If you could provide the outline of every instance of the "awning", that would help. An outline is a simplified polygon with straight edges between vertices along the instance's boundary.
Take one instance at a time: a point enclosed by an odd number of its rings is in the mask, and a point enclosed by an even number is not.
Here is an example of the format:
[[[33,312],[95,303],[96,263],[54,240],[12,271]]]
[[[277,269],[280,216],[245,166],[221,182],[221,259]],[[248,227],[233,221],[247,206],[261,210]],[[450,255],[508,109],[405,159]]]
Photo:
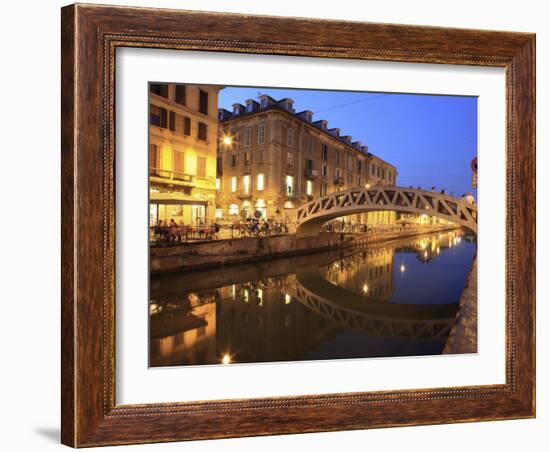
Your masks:
[[[189,198],[189,196],[181,193],[173,192],[151,192],[149,202],[151,204],[158,204],[181,205],[202,205],[206,206],[208,203],[206,200]]]

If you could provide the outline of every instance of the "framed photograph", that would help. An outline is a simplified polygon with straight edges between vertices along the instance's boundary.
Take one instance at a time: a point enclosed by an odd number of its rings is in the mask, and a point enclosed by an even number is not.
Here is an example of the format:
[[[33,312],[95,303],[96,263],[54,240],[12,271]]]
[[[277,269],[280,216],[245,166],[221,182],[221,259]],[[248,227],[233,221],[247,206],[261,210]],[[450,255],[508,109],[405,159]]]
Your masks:
[[[77,447],[526,418],[535,417],[535,38],[534,34],[76,4],[62,8],[62,443]]]

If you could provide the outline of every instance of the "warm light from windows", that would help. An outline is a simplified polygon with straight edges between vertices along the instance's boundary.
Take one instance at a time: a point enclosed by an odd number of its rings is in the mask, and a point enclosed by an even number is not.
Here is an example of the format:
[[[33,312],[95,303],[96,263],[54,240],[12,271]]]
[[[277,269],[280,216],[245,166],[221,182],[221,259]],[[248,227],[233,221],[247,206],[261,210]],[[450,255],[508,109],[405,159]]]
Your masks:
[[[221,190],[221,180],[220,178],[216,178],[216,190],[219,191]]]
[[[264,190],[265,186],[265,178],[263,173],[261,173],[257,175],[257,190],[260,191]]]
[[[244,175],[243,178],[243,189],[245,193],[249,193],[250,191],[250,175]]]
[[[287,305],[291,303],[292,299],[290,295],[289,294],[285,294],[285,304]]]
[[[308,196],[312,196],[313,194],[313,182],[309,180],[307,180],[306,185],[306,192]]]
[[[237,188],[237,177],[235,176],[234,175],[231,179],[231,192],[236,192]]]

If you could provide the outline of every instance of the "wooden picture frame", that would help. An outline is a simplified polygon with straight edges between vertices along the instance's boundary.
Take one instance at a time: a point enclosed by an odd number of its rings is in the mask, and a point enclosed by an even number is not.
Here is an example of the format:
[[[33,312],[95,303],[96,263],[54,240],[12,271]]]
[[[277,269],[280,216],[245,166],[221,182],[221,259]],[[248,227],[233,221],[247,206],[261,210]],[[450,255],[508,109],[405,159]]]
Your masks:
[[[535,417],[535,38],[534,34],[397,25],[136,8],[77,5],[62,8],[62,384],[62,443],[75,447],[328,431],[411,425],[526,418]],[[503,67],[506,71],[506,192],[506,383],[499,385],[318,395],[312,396],[135,405],[115,404],[115,117],[115,51],[119,46],[301,56]]]

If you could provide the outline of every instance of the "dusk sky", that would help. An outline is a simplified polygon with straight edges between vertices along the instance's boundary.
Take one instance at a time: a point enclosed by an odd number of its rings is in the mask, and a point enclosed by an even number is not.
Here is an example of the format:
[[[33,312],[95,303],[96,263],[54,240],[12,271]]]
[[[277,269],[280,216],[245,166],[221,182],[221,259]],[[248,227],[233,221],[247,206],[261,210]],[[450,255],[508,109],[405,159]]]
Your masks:
[[[369,151],[397,167],[398,172],[397,185],[406,187],[410,186],[430,189],[434,185],[438,191],[443,188],[457,196],[470,192],[477,196],[476,190],[472,188],[471,160],[477,156],[477,98],[473,97],[362,92],[305,90],[300,89],[244,88],[227,87],[220,92],[219,106],[232,112],[232,104],[236,102],[244,103],[247,98],[257,98],[259,94],[267,94],[278,100],[285,97],[293,98],[296,111],[310,110],[314,113],[313,120],[327,119],[329,128],[337,127],[341,129],[341,135],[351,135],[353,141],[359,141],[369,146]]]

